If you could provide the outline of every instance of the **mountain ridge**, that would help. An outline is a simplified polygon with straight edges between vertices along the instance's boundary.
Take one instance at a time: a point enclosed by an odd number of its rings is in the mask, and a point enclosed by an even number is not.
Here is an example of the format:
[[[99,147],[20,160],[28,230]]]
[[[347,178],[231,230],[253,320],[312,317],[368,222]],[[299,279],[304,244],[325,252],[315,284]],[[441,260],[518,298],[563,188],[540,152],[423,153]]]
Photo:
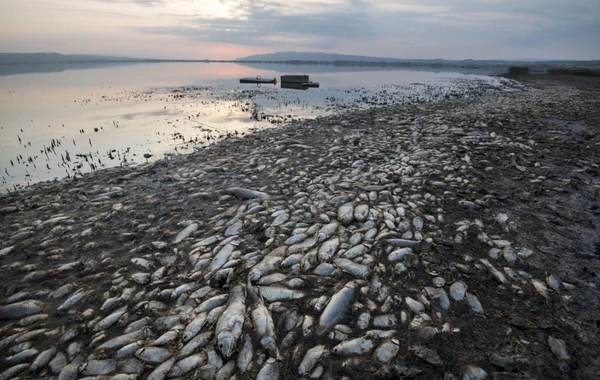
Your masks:
[[[582,60],[525,58],[517,59],[485,59],[481,60],[475,59],[469,59],[453,60],[437,58],[435,59],[409,59],[377,57],[331,53],[315,52],[302,52],[288,51],[286,52],[280,52],[265,54],[258,54],[236,59],[233,61],[252,61],[275,62],[305,61],[308,62],[338,62],[342,61],[353,62],[386,63],[407,63],[411,62],[422,63],[486,63],[490,64],[515,62],[520,63],[539,63],[562,62],[566,63],[573,62],[591,62],[595,63],[599,62],[598,60],[580,61]]]
[[[71,63],[94,62],[128,62],[147,61],[150,59],[145,59],[126,57],[121,57],[106,55],[82,54],[63,54],[52,52],[37,52],[35,53],[0,53],[0,64],[22,64],[45,63]]]

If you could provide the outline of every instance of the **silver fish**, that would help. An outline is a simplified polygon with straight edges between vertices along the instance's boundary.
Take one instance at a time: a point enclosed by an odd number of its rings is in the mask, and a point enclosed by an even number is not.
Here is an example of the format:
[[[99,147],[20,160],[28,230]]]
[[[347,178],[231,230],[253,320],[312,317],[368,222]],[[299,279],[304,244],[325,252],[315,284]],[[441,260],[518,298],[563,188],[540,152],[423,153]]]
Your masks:
[[[357,277],[365,279],[371,274],[371,270],[368,266],[356,263],[354,261],[342,258],[337,258],[332,262],[343,271]]]
[[[0,307],[0,320],[7,320],[18,319],[34,314],[38,313],[44,308],[44,303],[40,301],[36,300],[28,300],[14,303]]]
[[[232,195],[240,199],[266,199],[270,196],[266,193],[258,191],[242,188],[230,188],[223,190],[224,193]]]
[[[345,285],[341,290],[334,294],[321,315],[317,332],[320,335],[327,331],[341,319],[342,319],[346,312],[350,307],[355,294],[356,285],[353,281]]]
[[[184,331],[183,338],[183,342],[188,342],[198,334],[201,330],[207,321],[207,314],[208,313],[204,312],[197,315],[186,327]]]
[[[103,319],[96,323],[92,329],[92,332],[96,332],[107,329],[117,322],[122,315],[126,312],[128,306],[124,306],[114,312]]]
[[[336,252],[339,246],[340,242],[338,236],[328,240],[324,242],[319,249],[318,254],[319,261],[324,262],[329,262]]]
[[[152,364],[161,364],[172,356],[172,354],[169,349],[161,347],[145,347],[138,349],[135,353],[135,357],[145,362]]]
[[[236,366],[239,372],[243,374],[247,371],[248,367],[252,361],[254,352],[253,347],[252,341],[249,335],[245,333],[244,338],[244,343],[241,350],[239,351],[238,356],[236,362]]]
[[[358,338],[346,340],[337,345],[333,349],[334,354],[343,356],[346,355],[357,355],[370,353],[374,349],[375,345],[374,341],[366,337],[360,337]]]
[[[206,353],[202,352],[197,354],[191,355],[179,361],[173,366],[171,370],[168,374],[168,377],[177,377],[184,376],[189,373],[193,370],[207,363],[207,357]]]
[[[348,225],[353,221],[354,217],[354,206],[352,202],[348,202],[340,206],[337,213],[337,219],[340,223],[344,225]]]
[[[317,235],[317,242],[322,242],[330,238],[336,231],[339,226],[338,222],[333,222],[325,225],[320,229]]]
[[[298,368],[298,373],[302,376],[307,375],[310,373],[320,359],[321,360],[328,352],[324,345],[318,345],[308,350],[304,356]]]
[[[164,380],[176,361],[176,358],[170,358],[163,363],[158,366],[148,375],[147,380]]]
[[[279,368],[276,359],[270,357],[265,363],[256,376],[256,380],[279,380]]]
[[[251,315],[254,328],[260,338],[260,344],[272,355],[279,358],[279,351],[276,344],[277,340],[275,332],[275,328],[271,314],[264,304],[261,298],[255,293],[253,288],[249,288],[249,294],[252,299],[254,304],[252,308]]]
[[[224,357],[228,359],[232,356],[236,344],[240,336],[245,319],[245,314],[246,310],[245,301],[246,296],[244,287],[242,285],[238,285],[232,289],[228,304],[225,310],[217,322],[216,326],[217,346]]]
[[[173,244],[178,244],[189,236],[198,229],[199,225],[196,223],[192,223],[182,230],[175,238],[172,243]]]

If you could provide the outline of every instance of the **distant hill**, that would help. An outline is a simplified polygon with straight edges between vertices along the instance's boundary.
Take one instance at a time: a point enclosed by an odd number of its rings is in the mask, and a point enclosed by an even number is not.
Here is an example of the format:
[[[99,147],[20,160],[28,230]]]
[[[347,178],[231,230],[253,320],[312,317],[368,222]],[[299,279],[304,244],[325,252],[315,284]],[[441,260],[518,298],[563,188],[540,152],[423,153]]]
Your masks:
[[[393,58],[371,57],[367,56],[353,55],[338,54],[314,52],[276,52],[278,53],[253,55],[251,56],[236,59],[236,61],[315,61],[322,62],[345,61],[383,62],[399,62],[403,60]]]
[[[57,53],[0,53],[0,64],[22,64],[45,63],[80,63],[103,62],[126,62],[149,61],[146,59],[141,59],[126,57],[120,57],[100,55],[65,55]]]
[[[371,66],[375,65],[384,66],[411,66],[415,65],[419,66],[438,67],[450,66],[469,67],[504,66],[518,62],[535,66],[568,65],[579,65],[597,67],[600,61],[596,60],[592,61],[562,60],[540,59],[502,59],[480,60],[467,59],[459,60],[431,59],[406,59],[375,57],[355,55],[338,54],[314,52],[278,52],[270,54],[260,54],[237,59],[234,61],[251,62],[294,63],[332,63],[339,66],[354,65],[362,65]]]

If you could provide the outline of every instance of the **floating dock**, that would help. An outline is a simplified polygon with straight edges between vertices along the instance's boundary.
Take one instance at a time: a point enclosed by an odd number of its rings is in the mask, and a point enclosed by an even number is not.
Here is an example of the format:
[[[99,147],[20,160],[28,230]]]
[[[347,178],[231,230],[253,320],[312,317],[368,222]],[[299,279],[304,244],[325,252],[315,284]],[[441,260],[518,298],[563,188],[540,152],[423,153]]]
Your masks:
[[[272,84],[276,85],[277,84],[277,80],[276,78],[268,79],[264,79],[259,76],[254,77],[241,78],[239,83],[246,84]]]
[[[284,88],[300,89],[317,88],[319,87],[319,83],[310,81],[308,75],[283,75],[280,77],[281,81],[281,87]]]

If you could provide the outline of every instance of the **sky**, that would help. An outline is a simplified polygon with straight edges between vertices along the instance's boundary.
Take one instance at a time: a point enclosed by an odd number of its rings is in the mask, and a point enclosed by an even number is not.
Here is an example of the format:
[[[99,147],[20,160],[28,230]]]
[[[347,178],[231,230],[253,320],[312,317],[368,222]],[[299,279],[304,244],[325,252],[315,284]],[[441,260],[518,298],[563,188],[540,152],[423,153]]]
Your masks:
[[[550,59],[600,59],[600,0],[284,0],[280,1],[262,0],[0,0],[0,52],[56,52],[66,54],[103,54],[145,58],[198,59],[233,59],[255,54],[271,53],[279,51],[309,51],[411,59],[520,59],[527,58]]]

